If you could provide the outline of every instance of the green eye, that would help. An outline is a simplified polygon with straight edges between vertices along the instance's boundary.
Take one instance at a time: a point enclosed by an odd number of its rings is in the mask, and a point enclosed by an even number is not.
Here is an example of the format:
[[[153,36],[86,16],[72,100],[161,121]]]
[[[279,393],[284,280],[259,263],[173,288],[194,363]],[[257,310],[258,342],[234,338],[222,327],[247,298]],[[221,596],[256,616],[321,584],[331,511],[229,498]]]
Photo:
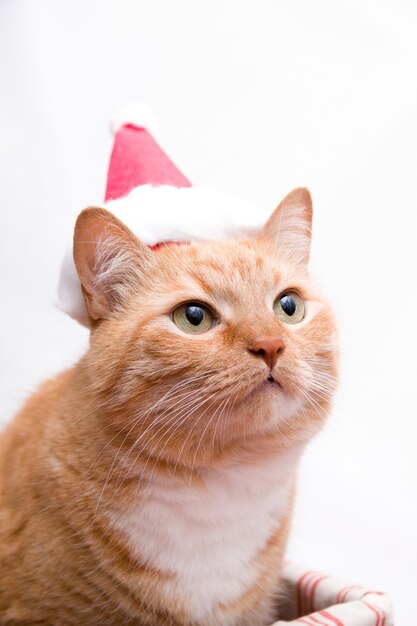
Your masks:
[[[206,307],[198,303],[190,302],[182,305],[173,311],[172,315],[172,319],[178,328],[185,332],[192,334],[201,334],[206,332],[212,328],[215,318],[211,311]]]
[[[274,311],[277,318],[281,321],[292,324],[300,322],[303,318],[305,313],[305,306],[303,301],[297,293],[289,291],[280,295],[274,303]]]

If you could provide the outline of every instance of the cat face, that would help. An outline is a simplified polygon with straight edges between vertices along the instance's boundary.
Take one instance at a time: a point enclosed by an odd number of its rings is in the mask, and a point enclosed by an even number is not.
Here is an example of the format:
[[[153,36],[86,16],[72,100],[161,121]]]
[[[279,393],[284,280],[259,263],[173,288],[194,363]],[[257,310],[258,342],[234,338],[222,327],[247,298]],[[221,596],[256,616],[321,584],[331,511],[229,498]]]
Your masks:
[[[287,447],[305,442],[319,428],[325,417],[335,385],[337,352],[334,321],[330,309],[313,287],[306,271],[310,238],[311,206],[310,195],[304,190],[296,190],[282,202],[256,239],[197,244],[166,245],[152,251],[143,244],[116,218],[103,209],[88,209],[79,216],[75,232],[74,256],[93,327],[90,350],[84,362],[88,383],[105,408],[102,418],[122,432],[134,453],[187,466],[209,463],[235,447]]]

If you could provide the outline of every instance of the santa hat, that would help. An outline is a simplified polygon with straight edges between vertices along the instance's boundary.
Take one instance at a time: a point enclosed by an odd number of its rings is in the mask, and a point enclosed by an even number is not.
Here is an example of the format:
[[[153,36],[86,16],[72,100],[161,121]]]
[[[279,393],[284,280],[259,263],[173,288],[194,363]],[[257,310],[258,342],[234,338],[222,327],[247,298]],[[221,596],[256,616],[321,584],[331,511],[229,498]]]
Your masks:
[[[157,125],[154,115],[142,105],[123,109],[113,121],[114,143],[110,159],[105,197],[105,207],[128,226],[143,242],[153,247],[165,242],[194,242],[250,236],[256,233],[267,218],[270,211],[261,211],[252,203],[213,189],[192,187],[190,182],[161,148],[153,136]],[[84,325],[89,325],[79,281],[72,255],[72,244],[68,249],[61,268],[56,306]]]
[[[155,127],[157,123],[152,113],[142,106],[124,110],[112,124],[115,134],[114,145],[110,160],[105,198],[106,202],[125,196],[134,188],[148,184],[155,186],[168,185],[178,188],[185,187],[191,187],[191,183],[180,171],[161,148],[150,133],[150,128]]]

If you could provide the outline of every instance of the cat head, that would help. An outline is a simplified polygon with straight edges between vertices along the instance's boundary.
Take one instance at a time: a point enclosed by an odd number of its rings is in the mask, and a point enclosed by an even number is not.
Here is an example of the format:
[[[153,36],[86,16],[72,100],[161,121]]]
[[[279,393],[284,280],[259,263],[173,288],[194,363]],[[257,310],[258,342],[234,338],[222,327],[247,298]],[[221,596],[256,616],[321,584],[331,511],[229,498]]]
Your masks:
[[[78,216],[74,237],[74,258],[92,328],[90,348],[83,362],[84,373],[90,390],[102,406],[103,418],[120,431],[139,455],[185,466],[207,464],[236,448],[271,446],[286,448],[303,443],[320,427],[328,411],[335,386],[337,353],[334,320],[330,309],[312,284],[307,271],[310,245],[312,209],[310,193],[304,189],[296,189],[283,200],[255,238],[202,243],[166,244],[150,250],[122,222],[105,209],[89,207]]]

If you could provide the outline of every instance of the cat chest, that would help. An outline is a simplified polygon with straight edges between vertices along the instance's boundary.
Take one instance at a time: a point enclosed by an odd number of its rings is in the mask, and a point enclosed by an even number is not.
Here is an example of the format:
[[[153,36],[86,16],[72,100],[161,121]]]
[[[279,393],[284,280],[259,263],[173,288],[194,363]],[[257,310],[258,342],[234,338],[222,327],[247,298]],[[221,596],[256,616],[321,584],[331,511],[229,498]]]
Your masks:
[[[154,491],[127,512],[114,518],[113,522],[127,540],[132,556],[160,572],[174,574],[161,583],[161,591],[168,599],[173,598],[183,601],[193,619],[201,619],[217,605],[230,602],[238,598],[255,583],[259,574],[259,556],[287,513],[291,486],[289,481],[277,481],[260,484],[257,489],[227,481],[209,485],[202,489],[182,488],[172,492],[163,489]]]

